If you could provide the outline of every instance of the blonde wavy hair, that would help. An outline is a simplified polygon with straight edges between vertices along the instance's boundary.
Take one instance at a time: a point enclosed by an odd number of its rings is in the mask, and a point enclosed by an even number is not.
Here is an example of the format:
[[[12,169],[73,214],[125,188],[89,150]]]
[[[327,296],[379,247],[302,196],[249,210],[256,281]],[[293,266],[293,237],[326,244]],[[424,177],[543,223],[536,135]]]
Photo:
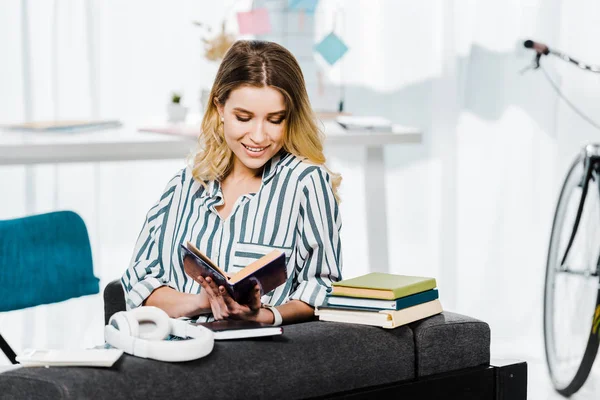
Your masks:
[[[243,85],[257,87],[271,87],[283,94],[286,109],[284,141],[283,147],[285,151],[305,159],[310,163],[323,166],[330,175],[333,192],[339,202],[338,189],[342,179],[340,174],[331,172],[325,165],[326,159],[323,153],[324,134],[318,127],[316,117],[310,105],[302,72],[294,56],[286,49],[277,43],[262,41],[240,41],[235,42],[226,53],[217,73],[207,104],[206,111],[203,118],[196,152],[192,154],[191,167],[194,178],[206,187],[207,181],[224,179],[230,173],[233,163],[233,153],[225,141],[222,125],[216,104],[224,105],[232,91]]]

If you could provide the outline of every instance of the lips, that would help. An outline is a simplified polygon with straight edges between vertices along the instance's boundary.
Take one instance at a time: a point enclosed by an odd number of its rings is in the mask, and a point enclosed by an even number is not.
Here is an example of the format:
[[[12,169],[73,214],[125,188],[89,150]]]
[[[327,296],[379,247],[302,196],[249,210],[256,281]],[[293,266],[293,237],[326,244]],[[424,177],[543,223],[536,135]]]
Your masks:
[[[242,143],[242,144],[246,149],[247,150],[253,153],[260,153],[265,150],[269,146],[259,147],[254,147],[248,146]]]

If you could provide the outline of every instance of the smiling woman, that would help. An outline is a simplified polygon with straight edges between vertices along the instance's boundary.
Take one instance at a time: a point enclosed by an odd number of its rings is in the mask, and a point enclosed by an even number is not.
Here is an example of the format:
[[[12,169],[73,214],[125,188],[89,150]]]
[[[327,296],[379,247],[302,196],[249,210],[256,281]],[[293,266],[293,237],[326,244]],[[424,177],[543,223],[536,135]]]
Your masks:
[[[149,305],[160,307],[173,317],[202,315],[201,320],[224,319],[244,319],[276,324],[296,322],[313,318],[313,307],[322,304],[333,282],[341,279],[341,219],[338,206],[337,189],[342,178],[326,169],[323,151],[323,134],[319,130],[309,102],[301,69],[291,53],[276,43],[257,41],[237,41],[227,52],[217,74],[202,125],[198,149],[189,167],[179,172],[168,184],[162,196],[149,212],[137,242],[131,264],[122,278],[128,308]],[[286,255],[287,282],[261,297],[258,286],[254,295],[243,304],[234,301],[226,291],[208,278],[195,281],[185,274],[179,249],[188,240],[227,272],[233,272],[277,248]]]
[[[314,114],[311,108],[301,69],[293,55],[283,47],[276,43],[260,41],[237,41],[228,51],[217,73],[206,112],[202,122],[202,130],[199,141],[201,149],[197,152],[194,162],[194,176],[204,181],[226,177],[234,166],[233,155],[240,156],[227,140],[231,139],[232,132],[251,131],[268,136],[270,132],[278,131],[282,137],[283,149],[287,152],[306,158],[316,164],[325,165],[325,158],[323,152],[323,133],[318,129]],[[339,175],[331,174],[333,189],[335,193],[341,181]],[[253,123],[244,127],[230,124],[235,121]],[[270,157],[263,157],[263,165]],[[269,152],[272,157],[277,152]],[[279,130],[271,129],[278,126]]]

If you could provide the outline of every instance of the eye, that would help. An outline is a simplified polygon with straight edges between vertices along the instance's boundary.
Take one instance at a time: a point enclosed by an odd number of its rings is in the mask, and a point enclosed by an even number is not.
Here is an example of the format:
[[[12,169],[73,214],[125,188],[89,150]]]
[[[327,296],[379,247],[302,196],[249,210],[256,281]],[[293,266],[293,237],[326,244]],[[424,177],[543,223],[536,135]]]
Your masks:
[[[239,121],[243,122],[247,122],[251,119],[249,118],[245,118],[238,115],[236,115],[236,119]]]
[[[274,120],[270,120],[271,123],[279,125],[280,124],[286,119],[284,118],[279,118],[281,119]]]

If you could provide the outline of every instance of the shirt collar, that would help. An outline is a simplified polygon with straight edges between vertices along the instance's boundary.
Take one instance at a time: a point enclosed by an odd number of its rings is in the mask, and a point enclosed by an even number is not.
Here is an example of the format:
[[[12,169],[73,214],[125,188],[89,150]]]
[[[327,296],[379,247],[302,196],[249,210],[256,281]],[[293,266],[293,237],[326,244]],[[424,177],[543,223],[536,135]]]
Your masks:
[[[203,198],[214,198],[219,194],[220,190],[220,185],[218,181],[214,180],[211,180],[206,182],[208,187],[204,189],[200,197]]]
[[[282,149],[268,161],[265,165],[263,169],[262,177],[262,181],[263,185],[267,183],[276,173],[284,163],[287,158],[289,154]]]

